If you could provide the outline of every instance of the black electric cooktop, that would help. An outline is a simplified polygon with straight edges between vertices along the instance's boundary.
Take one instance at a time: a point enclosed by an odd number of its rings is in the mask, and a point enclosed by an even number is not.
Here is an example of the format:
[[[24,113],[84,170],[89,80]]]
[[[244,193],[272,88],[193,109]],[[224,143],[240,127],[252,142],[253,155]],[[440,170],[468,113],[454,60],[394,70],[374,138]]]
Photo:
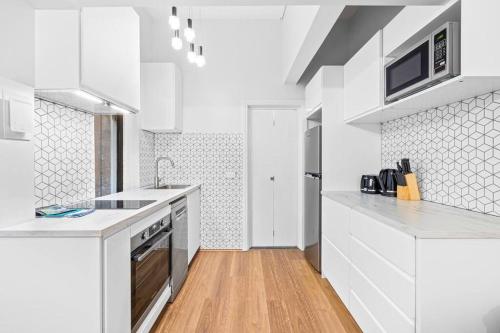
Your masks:
[[[123,209],[140,209],[157,201],[155,200],[89,200],[66,206],[69,208],[82,208],[87,209],[92,208],[98,210]]]

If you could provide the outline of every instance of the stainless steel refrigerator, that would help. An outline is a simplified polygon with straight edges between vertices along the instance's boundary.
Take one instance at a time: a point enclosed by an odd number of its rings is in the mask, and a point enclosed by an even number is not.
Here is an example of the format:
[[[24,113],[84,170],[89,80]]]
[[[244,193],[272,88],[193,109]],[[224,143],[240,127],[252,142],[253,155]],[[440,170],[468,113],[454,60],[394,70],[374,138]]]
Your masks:
[[[304,187],[304,230],[305,252],[306,258],[319,273],[321,269],[321,179],[321,125],[310,129],[305,132],[304,157],[305,162]]]

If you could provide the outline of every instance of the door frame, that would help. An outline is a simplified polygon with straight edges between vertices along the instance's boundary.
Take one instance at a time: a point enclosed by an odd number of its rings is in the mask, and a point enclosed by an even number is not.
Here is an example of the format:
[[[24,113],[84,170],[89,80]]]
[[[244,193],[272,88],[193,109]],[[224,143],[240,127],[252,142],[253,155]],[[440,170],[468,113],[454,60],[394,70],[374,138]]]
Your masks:
[[[243,208],[242,231],[242,250],[245,251],[249,250],[251,246],[251,231],[249,201],[249,186],[250,168],[249,164],[250,144],[249,117],[251,109],[286,109],[296,112],[297,118],[297,126],[299,147],[298,158],[298,172],[297,177],[299,177],[298,186],[298,201],[299,205],[298,210],[297,231],[297,247],[303,251],[304,245],[303,232],[304,228],[303,223],[303,184],[302,180],[303,172],[303,133],[306,126],[304,104],[304,100],[293,100],[254,100],[246,101],[242,107],[242,124],[244,144],[243,163]]]

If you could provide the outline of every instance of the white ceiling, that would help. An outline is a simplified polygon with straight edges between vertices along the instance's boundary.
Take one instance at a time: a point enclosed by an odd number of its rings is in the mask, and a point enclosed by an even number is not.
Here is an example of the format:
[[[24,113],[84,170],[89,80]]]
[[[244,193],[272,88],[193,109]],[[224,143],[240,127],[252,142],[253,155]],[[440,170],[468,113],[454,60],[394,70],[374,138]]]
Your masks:
[[[286,6],[195,6],[191,7],[185,6],[183,7],[177,7],[178,11],[178,15],[182,18],[190,17],[194,19],[213,20],[280,20],[284,14]],[[170,7],[165,8],[144,7],[140,8],[141,13],[147,13],[152,18],[156,20],[166,19],[167,16],[170,15]]]
[[[280,7],[286,5],[442,5],[450,0],[25,0],[37,8],[74,8],[84,6],[127,6],[140,7],[167,8],[173,5],[181,6],[227,6],[231,7],[236,6],[276,6]]]

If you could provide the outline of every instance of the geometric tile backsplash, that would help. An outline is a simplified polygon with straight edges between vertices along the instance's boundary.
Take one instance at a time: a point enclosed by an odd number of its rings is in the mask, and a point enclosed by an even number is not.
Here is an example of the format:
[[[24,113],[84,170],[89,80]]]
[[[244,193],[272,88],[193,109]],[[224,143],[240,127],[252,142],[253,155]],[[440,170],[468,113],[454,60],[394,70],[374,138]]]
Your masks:
[[[35,147],[34,157],[35,169],[35,206],[39,207],[54,204],[62,204],[71,203],[95,197],[94,119],[93,115],[78,111],[39,99],[35,99],[34,128],[33,142]]]
[[[181,134],[155,134],[155,146],[156,156],[163,156],[168,155],[176,163],[173,169],[168,161],[161,161],[159,168],[159,172],[162,182],[173,184],[188,184],[201,183],[201,247],[205,249],[240,249],[242,245],[243,195],[243,161],[244,147],[242,134],[196,133],[185,133]]]
[[[406,157],[410,158],[413,170],[417,175],[422,197],[425,200],[493,215],[500,216],[500,91],[466,100],[387,122],[382,124],[382,164],[384,168],[395,168],[396,161]]]
[[[149,186],[154,184],[155,154],[155,134],[147,131],[141,130],[139,136],[140,134],[140,186],[142,187]]]

